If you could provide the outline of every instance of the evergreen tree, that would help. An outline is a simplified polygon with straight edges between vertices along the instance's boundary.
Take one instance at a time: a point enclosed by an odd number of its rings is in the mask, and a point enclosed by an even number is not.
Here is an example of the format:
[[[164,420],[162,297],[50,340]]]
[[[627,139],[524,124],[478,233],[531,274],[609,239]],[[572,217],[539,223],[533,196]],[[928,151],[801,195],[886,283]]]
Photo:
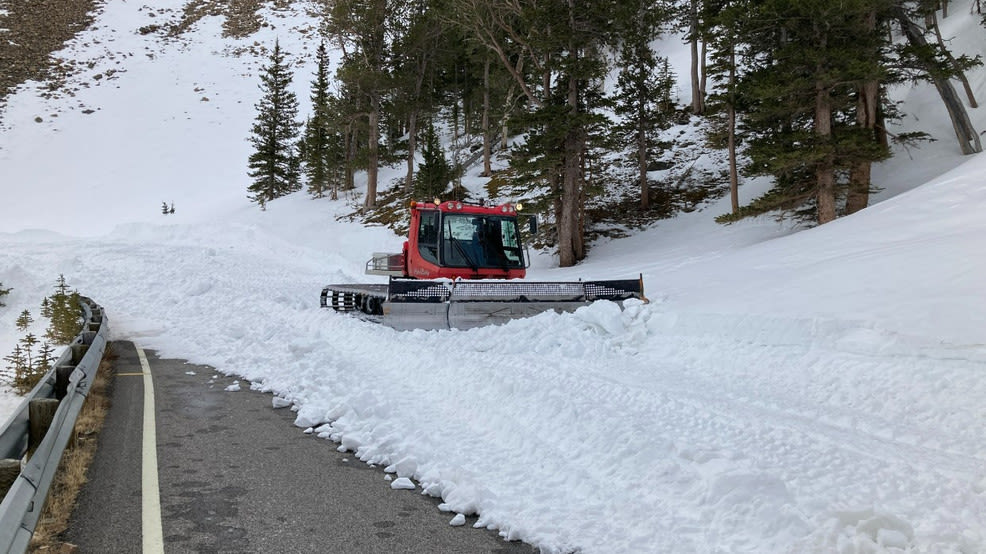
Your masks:
[[[671,92],[676,80],[666,58],[657,58],[650,46],[656,35],[662,13],[654,8],[659,5],[646,0],[626,5],[627,9],[636,8],[632,16],[627,18],[627,26],[623,29],[619,60],[621,68],[618,75],[615,112],[624,119],[619,129],[624,140],[622,146],[629,147],[632,153],[630,164],[637,172],[641,209],[649,209],[650,198],[647,174],[648,161],[657,147],[657,132],[669,124],[674,108]]]
[[[30,333],[21,338],[19,344],[23,347],[23,351],[25,355],[25,362],[28,367],[33,367],[33,347],[39,342],[36,336]]]
[[[430,121],[425,130],[422,147],[423,162],[418,168],[414,181],[414,193],[415,197],[424,199],[441,198],[446,196],[449,184],[453,178],[453,170],[445,156],[444,150],[435,131],[434,124]]]
[[[307,121],[305,125],[302,155],[305,166],[305,170],[308,181],[308,192],[315,198],[322,198],[328,185],[329,163],[328,153],[330,140],[329,120],[328,59],[324,40],[317,49],[317,65],[312,87],[310,99],[312,103],[313,114]]]
[[[64,275],[60,275],[56,285],[56,292],[49,298],[50,312],[50,323],[45,335],[48,339],[58,344],[66,344],[70,342],[77,336],[81,329],[82,315],[78,292],[69,293],[67,284]]]
[[[35,358],[32,353],[34,345],[38,343],[37,337],[29,333],[16,345],[12,354],[3,359],[8,362],[7,370],[13,386],[21,395],[30,391],[50,369],[52,349],[45,344],[39,352],[39,355]]]
[[[18,391],[22,392],[18,384],[18,377],[26,372],[27,367],[25,356],[20,344],[16,344],[11,354],[2,359],[7,362],[6,371],[6,375]]]
[[[256,202],[265,210],[267,202],[300,189],[299,176],[299,159],[295,149],[301,124],[297,121],[298,105],[296,95],[289,89],[293,77],[277,40],[270,59],[270,64],[264,67],[260,85],[263,95],[256,107],[258,111],[250,139],[255,151],[249,158],[250,177],[254,180],[248,188],[251,200]]]
[[[18,330],[23,331],[27,329],[33,321],[33,319],[29,311],[25,309],[18,317],[15,322],[16,326]]]
[[[7,288],[3,288],[3,285],[1,281],[0,283],[0,307],[4,306],[6,305],[2,302],[2,298],[8,294],[13,289]]]
[[[510,75],[527,102],[528,112],[516,120],[527,130],[527,142],[514,152],[512,164],[518,171],[517,179],[527,182],[531,189],[549,190],[546,200],[554,212],[554,223],[560,266],[571,266],[585,257],[586,197],[591,186],[587,186],[585,164],[590,146],[590,131],[605,123],[605,118],[589,97],[597,92],[608,71],[605,52],[617,43],[621,12],[616,9],[617,3],[605,0],[582,2],[555,0],[539,3],[506,3],[489,0],[455,0],[458,22],[499,61]]]
[[[867,15],[875,8],[886,9],[886,0],[848,0],[839,4],[789,2],[785,0],[765,0],[744,3],[743,19],[737,22],[738,36],[743,36],[746,71],[738,78],[737,91],[747,108],[744,119],[749,157],[746,173],[752,175],[772,175],[775,180],[774,187],[733,216],[723,217],[722,222],[744,216],[777,211],[821,224],[832,220],[838,215],[838,204],[846,188],[845,174],[854,162],[879,160],[887,155],[886,149],[872,140],[872,131],[857,127],[854,111],[857,105],[855,84],[882,78],[886,73],[880,55],[874,55],[885,39],[885,33],[867,24]]]
[[[393,51],[402,53],[392,57],[391,65],[392,81],[392,95],[386,107],[394,112],[402,133],[407,135],[407,153],[404,191],[411,194],[415,181],[414,174],[418,150],[418,140],[422,130],[419,124],[430,113],[436,113],[445,88],[442,77],[448,73],[445,66],[447,61],[467,43],[460,35],[456,34],[447,21],[448,7],[444,5],[445,0],[407,0],[407,19],[404,25],[395,26],[397,30]]]
[[[406,19],[404,0],[336,0],[332,5],[326,31],[338,39],[345,52],[342,65],[337,72],[337,77],[354,97],[355,103],[362,108],[356,112],[366,120],[366,154],[367,186],[364,204],[365,208],[373,208],[376,204],[380,158],[380,124],[383,107],[392,85],[389,63],[392,54],[391,49],[395,28]]]
[[[706,43],[709,47],[710,63],[707,67],[708,75],[712,81],[718,83],[717,89],[708,97],[706,105],[711,115],[710,119],[711,141],[715,144],[724,144],[728,156],[731,205],[731,215],[726,217],[738,217],[740,212],[739,195],[739,160],[738,153],[740,138],[737,125],[738,113],[742,108],[739,104],[740,99],[737,93],[737,81],[739,72],[738,53],[742,40],[738,30],[738,21],[745,17],[744,0],[720,0],[706,2],[703,17],[704,26],[703,33],[708,39]]]
[[[42,301],[40,309],[41,316],[47,319],[50,319],[52,314],[51,304],[49,298],[50,297],[45,297]]]
[[[48,372],[52,367],[53,362],[55,361],[53,357],[54,349],[48,342],[42,342],[35,361],[34,367],[35,373],[42,376]]]

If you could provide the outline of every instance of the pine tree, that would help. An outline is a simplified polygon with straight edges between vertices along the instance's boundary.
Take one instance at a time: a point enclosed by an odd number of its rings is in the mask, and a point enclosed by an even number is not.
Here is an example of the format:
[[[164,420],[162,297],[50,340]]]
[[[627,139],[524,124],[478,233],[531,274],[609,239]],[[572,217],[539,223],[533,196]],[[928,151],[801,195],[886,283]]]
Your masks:
[[[338,190],[342,183],[345,164],[344,138],[340,127],[338,114],[333,112],[338,103],[329,90],[328,69],[328,59],[324,41],[317,50],[317,66],[311,92],[313,114],[307,121],[304,128],[302,156],[308,183],[308,192],[315,198],[323,197],[327,189],[331,190],[330,197],[338,200]]]
[[[167,203],[163,201],[162,204],[162,214],[167,215],[168,215],[169,211],[169,209]]]
[[[56,281],[55,290],[56,288],[56,295],[62,297],[68,296],[69,286],[66,279],[61,273]]]
[[[423,162],[418,168],[418,172],[414,179],[414,197],[425,199],[440,198],[446,196],[449,184],[453,178],[453,170],[446,157],[444,151],[436,133],[433,122],[429,122],[425,129],[423,138],[422,151]]]
[[[50,314],[50,324],[44,336],[57,344],[66,344],[70,342],[77,336],[81,329],[81,311],[78,292],[69,293],[67,284],[64,275],[60,275],[56,285],[56,292],[49,298]]]
[[[659,5],[646,0],[639,0],[634,11],[622,33],[623,39],[619,59],[621,69],[618,75],[615,112],[623,118],[623,124],[619,127],[623,140],[623,146],[629,147],[632,153],[630,163],[637,171],[641,209],[648,209],[650,197],[647,175],[648,160],[657,148],[657,132],[668,125],[673,112],[672,89],[675,83],[675,78],[666,58],[658,58],[651,48],[662,14],[658,9]]]
[[[12,385],[21,395],[30,391],[50,369],[52,350],[44,345],[36,358],[32,354],[34,345],[38,343],[38,339],[32,334],[23,337],[15,347],[14,352],[3,360],[8,361],[8,375],[12,375]]]
[[[35,361],[34,368],[36,374],[44,375],[50,370],[54,361],[53,357],[54,349],[48,342],[42,342]]]
[[[364,206],[373,209],[376,205],[380,156],[380,123],[384,103],[392,85],[388,64],[391,56],[390,39],[396,33],[393,27],[402,23],[404,4],[399,0],[336,0],[332,5],[326,31],[340,42],[345,52],[342,65],[337,72],[337,77],[356,97],[356,101],[363,109],[359,111],[366,121],[366,153],[367,185]]]
[[[605,117],[590,97],[596,93],[608,72],[606,52],[618,42],[619,12],[614,11],[614,3],[603,0],[580,2],[558,0],[534,3],[498,2],[491,0],[455,0],[454,7],[458,14],[457,22],[500,61],[527,102],[527,113],[515,120],[527,131],[527,143],[513,153],[512,166],[518,170],[517,180],[526,182],[529,187],[549,191],[544,203],[553,207],[559,262],[562,267],[572,266],[586,256],[585,231],[587,226],[585,202],[592,185],[586,181],[585,163],[590,147],[590,132],[605,124]]]
[[[738,131],[738,112],[741,108],[736,89],[739,69],[738,60],[738,50],[743,40],[738,31],[738,21],[744,19],[745,13],[744,0],[719,0],[715,2],[707,2],[703,15],[704,28],[703,33],[707,37],[711,64],[707,68],[709,77],[719,84],[717,91],[708,98],[707,106],[713,114],[711,129],[713,141],[718,137],[722,143],[721,135],[725,135],[725,147],[728,155],[731,210],[729,217],[736,217],[740,214],[739,193],[739,158],[738,154],[740,138]]]
[[[23,347],[23,351],[25,354],[25,361],[27,366],[33,366],[33,347],[39,342],[37,338],[34,334],[29,333],[22,338],[18,343]]]
[[[15,323],[18,330],[23,331],[27,329],[34,321],[29,311],[25,309],[21,313],[16,320]]]
[[[41,316],[47,319],[50,319],[52,315],[52,311],[51,304],[49,297],[45,297],[42,301],[40,309]]]
[[[265,210],[267,202],[301,189],[298,176],[300,163],[295,149],[301,124],[297,121],[298,111],[298,102],[295,94],[289,89],[292,79],[290,69],[285,61],[285,55],[276,40],[269,65],[264,67],[260,87],[264,94],[256,106],[258,113],[249,139],[255,150],[249,158],[250,177],[254,180],[248,188],[251,200],[256,202]]]
[[[7,288],[3,288],[3,285],[1,281],[0,283],[0,307],[5,306],[5,305],[2,300],[2,298],[8,294],[13,289]]]
[[[868,14],[878,6],[887,6],[883,0],[847,0],[838,4],[789,2],[785,0],[765,0],[746,4],[743,19],[738,22],[737,32],[747,44],[744,49],[745,69],[737,83],[737,93],[745,104],[744,124],[749,162],[745,169],[748,175],[770,175],[776,180],[773,188],[734,215],[719,217],[722,222],[772,211],[821,224],[831,221],[838,215],[838,207],[847,187],[845,177],[853,163],[887,157],[886,149],[872,140],[872,130],[857,126],[855,114],[857,101],[855,84],[881,78],[886,74],[881,57],[873,55],[885,39],[885,32],[867,25]]]
[[[2,359],[7,363],[5,375],[20,392],[17,378],[25,372],[26,364],[24,353],[19,344],[16,344],[11,354]]]

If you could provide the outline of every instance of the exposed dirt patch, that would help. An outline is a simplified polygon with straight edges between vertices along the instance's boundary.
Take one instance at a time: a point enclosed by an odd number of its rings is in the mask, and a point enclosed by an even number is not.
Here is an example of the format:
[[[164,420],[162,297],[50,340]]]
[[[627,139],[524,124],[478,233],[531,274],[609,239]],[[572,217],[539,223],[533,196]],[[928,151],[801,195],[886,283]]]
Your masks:
[[[166,31],[171,36],[178,36],[187,31],[197,22],[207,16],[224,16],[223,29],[224,35],[228,37],[247,37],[258,30],[265,24],[258,12],[265,3],[260,0],[189,0],[183,8],[181,18]]]
[[[0,0],[0,106],[11,91],[18,85],[28,80],[48,80],[58,65],[50,55],[63,47],[64,43],[91,24],[98,8],[103,4],[102,0]]]

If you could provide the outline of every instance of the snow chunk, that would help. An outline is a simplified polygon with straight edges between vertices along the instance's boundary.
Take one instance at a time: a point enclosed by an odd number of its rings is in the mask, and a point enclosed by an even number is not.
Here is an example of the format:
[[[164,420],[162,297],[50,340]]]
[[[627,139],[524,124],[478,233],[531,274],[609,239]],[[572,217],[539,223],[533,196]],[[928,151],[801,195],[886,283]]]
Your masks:
[[[388,473],[395,473],[400,477],[412,476],[417,471],[418,463],[414,456],[408,456],[403,458],[399,461],[386,467],[385,470]]]
[[[622,310],[619,304],[609,301],[597,301],[588,306],[580,308],[575,312],[577,318],[603,332],[610,335],[621,335],[625,330],[625,325]]]
[[[464,525],[466,523],[466,519],[463,514],[459,513],[450,520],[449,525],[455,527]]]
[[[298,427],[318,427],[324,420],[322,416],[322,412],[313,408],[304,407],[298,411],[294,424]]]
[[[230,392],[236,392],[241,390],[240,386],[239,381],[234,381],[232,384],[227,386],[224,390]]]
[[[404,477],[400,477],[391,483],[391,488],[397,490],[412,490],[416,488],[413,482],[408,478]]]
[[[272,398],[272,409],[279,409],[293,405],[291,401],[284,398],[276,396]]]

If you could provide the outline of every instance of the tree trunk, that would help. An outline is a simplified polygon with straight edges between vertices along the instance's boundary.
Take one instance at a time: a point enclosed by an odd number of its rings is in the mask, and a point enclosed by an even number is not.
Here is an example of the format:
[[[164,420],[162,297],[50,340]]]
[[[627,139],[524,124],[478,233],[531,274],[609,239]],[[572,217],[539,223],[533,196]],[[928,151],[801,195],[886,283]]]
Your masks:
[[[368,117],[368,128],[367,184],[366,195],[364,205],[367,208],[374,208],[376,204],[379,152],[379,100],[375,95],[370,98],[371,105]]]
[[[874,78],[863,83],[857,87],[857,103],[856,120],[857,126],[868,131],[868,136],[875,142],[880,140],[879,136],[874,132],[877,124],[879,95],[879,81]],[[849,181],[845,211],[846,215],[855,213],[867,207],[871,180],[872,161],[866,160],[853,163],[850,168]],[[877,14],[874,9],[868,13],[866,19],[867,29],[872,32],[876,29]]]
[[[855,213],[867,207],[871,180],[872,161],[860,161],[852,164],[849,177],[849,186],[846,204],[846,214]],[[881,139],[875,131],[877,123],[877,104],[879,100],[879,82],[875,80],[864,82],[858,89],[856,121],[858,126],[868,130],[870,136],[875,143]]]
[[[730,61],[728,83],[730,93],[727,108],[728,130],[728,140],[727,144],[729,163],[729,171],[731,202],[731,206],[733,215],[738,215],[739,211],[738,186],[738,168],[736,146],[736,115],[733,90],[735,85],[736,72],[735,57],[735,47],[731,45],[730,50]]]
[[[345,190],[351,190],[355,188],[355,179],[354,170],[356,151],[356,140],[353,122],[346,122],[344,138],[345,144],[345,157],[346,161],[345,170]]]
[[[703,100],[703,112],[704,110],[704,99],[706,95],[708,74],[707,73],[707,50],[708,46],[706,41],[703,39],[701,46],[700,61],[700,96]]]
[[[581,166],[584,149],[584,130],[579,126],[565,124],[569,129],[564,138],[560,197],[560,201],[556,205],[558,209],[557,217],[559,260],[560,267],[569,267],[584,258],[584,243],[581,234],[580,206],[581,194]],[[569,112],[574,115],[579,112],[579,95],[577,76],[569,73],[567,81],[567,94],[566,102]],[[569,13],[572,14],[574,10],[573,1],[569,0]],[[571,47],[569,55],[578,56],[577,49]]]
[[[416,149],[416,126],[418,113],[416,109],[412,109],[409,115],[408,122],[408,149],[407,170],[405,178],[404,189],[405,193],[411,193],[413,188],[414,168]]]
[[[487,57],[484,64],[483,87],[482,129],[483,145],[483,171],[482,176],[487,177],[491,176],[491,142],[489,116],[490,108],[490,88],[489,75],[491,60]]]
[[[817,223],[824,224],[834,220],[836,216],[835,203],[835,178],[831,155],[827,155],[825,159],[818,161],[815,171],[816,183]],[[819,82],[816,86],[815,115],[814,125],[816,137],[821,138],[823,143],[831,141],[832,131],[832,111],[829,90],[824,84]]]
[[[934,12],[927,17],[928,26],[934,29],[937,43],[953,67],[957,65],[955,60],[951,53],[946,47]],[[973,91],[967,78],[963,71],[958,71],[956,76],[962,84],[971,108],[979,108]],[[947,17],[947,1],[943,5],[943,17]]]
[[[694,114],[698,115],[703,113],[704,107],[699,76],[698,25],[699,21],[698,16],[698,4],[699,0],[691,0],[690,5],[690,44],[691,64],[690,68],[692,95],[692,110]]]
[[[738,215],[740,210],[738,195],[738,168],[735,136],[736,122],[736,115],[734,106],[731,104],[727,107],[728,127],[728,140],[727,144],[729,161],[729,178],[730,184],[731,206],[733,215]]]
[[[823,146],[827,151],[823,158],[815,161],[816,211],[816,218],[819,225],[824,224],[834,220],[836,215],[835,204],[835,177],[831,151],[832,133],[832,109],[829,85],[821,80],[826,73],[826,69],[820,61],[815,69],[815,98],[814,131],[818,144]],[[815,35],[818,40],[818,49],[823,52],[827,46],[827,36],[817,23],[815,29]]]
[[[948,80],[937,74],[930,65],[925,69],[939,93],[948,112],[962,152],[966,155],[981,152],[982,148],[979,138],[972,124],[966,111],[952,85]],[[902,6],[898,5],[895,9],[895,14],[910,44],[925,51],[928,45],[919,27],[911,20]]]
[[[637,98],[637,119],[636,138],[638,181],[640,196],[640,208],[645,211],[650,207],[649,194],[649,189],[647,175],[647,139],[645,121],[645,113],[646,107],[644,98]]]

